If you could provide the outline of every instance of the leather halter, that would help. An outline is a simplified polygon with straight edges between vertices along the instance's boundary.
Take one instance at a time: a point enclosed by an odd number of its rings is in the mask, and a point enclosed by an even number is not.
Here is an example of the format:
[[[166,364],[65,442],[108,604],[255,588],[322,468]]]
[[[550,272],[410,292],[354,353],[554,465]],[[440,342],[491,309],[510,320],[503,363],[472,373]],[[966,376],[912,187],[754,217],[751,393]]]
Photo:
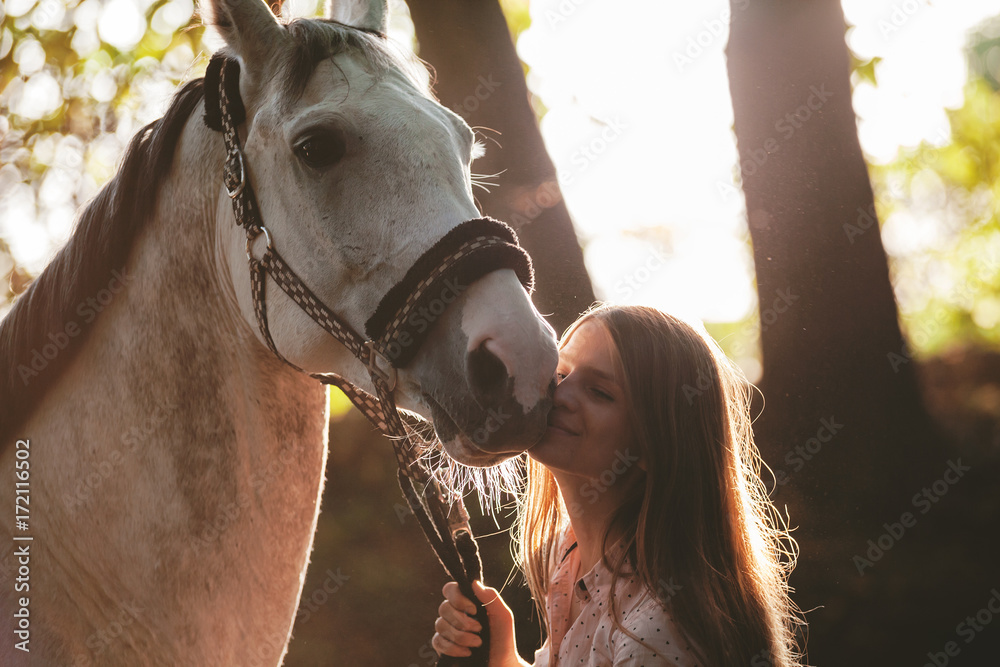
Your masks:
[[[239,94],[239,63],[218,53],[212,58],[205,76],[205,123],[223,134],[226,151],[223,181],[233,204],[236,221],[247,232],[246,248],[255,314],[262,336],[275,355],[296,369],[305,372],[278,352],[269,330],[265,296],[268,276],[312,318],[367,367],[377,395],[373,396],[336,374],[309,373],[312,378],[338,387],[392,443],[399,467],[398,478],[405,498],[448,575],[458,582],[464,594],[476,604],[483,642],[468,659],[441,659],[438,664],[488,664],[489,630],[487,613],[472,591],[471,581],[482,578],[482,566],[461,495],[443,488],[419,459],[421,445],[427,444],[417,431],[429,432],[427,421],[397,410],[392,394],[398,369],[409,364],[431,327],[420,328],[412,317],[439,295],[443,285],[454,291],[499,268],[512,268],[529,293],[533,286],[532,264],[526,252],[519,246],[515,233],[505,224],[486,217],[467,221],[455,227],[419,258],[400,283],[388,292],[366,324],[367,337],[359,334],[310,290],[280,255],[269,230],[263,225],[237,129],[246,116]],[[259,260],[254,255],[255,241],[262,235],[267,244]]]

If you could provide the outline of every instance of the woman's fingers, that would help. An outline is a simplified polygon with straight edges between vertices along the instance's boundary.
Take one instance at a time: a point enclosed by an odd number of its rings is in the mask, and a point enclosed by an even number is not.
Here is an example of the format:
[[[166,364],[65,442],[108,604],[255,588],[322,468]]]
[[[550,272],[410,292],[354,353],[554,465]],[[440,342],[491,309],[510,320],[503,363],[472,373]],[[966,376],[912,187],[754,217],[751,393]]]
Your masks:
[[[439,607],[439,616],[455,628],[461,631],[470,632],[480,632],[482,628],[481,624],[474,618],[463,612],[456,609],[451,602],[444,600]]]
[[[431,644],[435,651],[441,655],[447,655],[455,657],[466,657],[471,655],[471,649],[457,645],[453,642],[442,636],[436,633],[432,638]]]
[[[447,601],[449,602],[457,609],[471,615],[475,615],[476,611],[475,604],[461,593],[459,585],[455,582],[449,582],[443,586],[442,592]]]
[[[437,633],[446,639],[457,645],[465,647],[473,647],[481,645],[482,641],[478,634],[459,629],[443,618],[438,618],[434,626]]]
[[[450,582],[441,589],[446,599],[439,607],[439,617],[435,624],[436,633],[432,639],[432,645],[439,654],[460,657],[471,655],[470,647],[480,646],[482,641],[478,634],[483,629],[474,617],[476,610],[475,604],[462,593],[457,583]],[[472,584],[473,593],[486,608],[489,619],[491,641],[490,646],[491,664],[524,664],[517,655],[513,614],[495,589],[485,587],[477,581]]]
[[[446,599],[439,606],[439,617],[435,623],[436,634],[432,637],[432,645],[439,654],[460,657],[471,655],[470,648],[482,645],[482,640],[477,633],[482,630],[482,625],[469,614],[475,615],[475,605],[461,593],[457,583],[451,582],[443,587],[442,591]]]

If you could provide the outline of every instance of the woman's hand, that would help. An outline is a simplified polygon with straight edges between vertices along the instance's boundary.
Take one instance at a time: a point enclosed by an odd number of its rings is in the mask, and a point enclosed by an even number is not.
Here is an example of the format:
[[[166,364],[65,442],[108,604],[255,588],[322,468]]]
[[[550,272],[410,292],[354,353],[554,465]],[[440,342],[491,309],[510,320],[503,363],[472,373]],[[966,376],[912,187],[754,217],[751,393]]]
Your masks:
[[[471,654],[470,647],[482,645],[479,633],[483,629],[474,617],[476,609],[472,601],[462,594],[457,583],[451,581],[442,589],[445,599],[439,607],[439,617],[435,623],[436,633],[432,639],[432,646],[439,654],[465,658]],[[485,606],[490,624],[490,667],[529,667],[519,657],[516,648],[513,615],[496,590],[484,587],[477,581],[472,584],[477,597]]]

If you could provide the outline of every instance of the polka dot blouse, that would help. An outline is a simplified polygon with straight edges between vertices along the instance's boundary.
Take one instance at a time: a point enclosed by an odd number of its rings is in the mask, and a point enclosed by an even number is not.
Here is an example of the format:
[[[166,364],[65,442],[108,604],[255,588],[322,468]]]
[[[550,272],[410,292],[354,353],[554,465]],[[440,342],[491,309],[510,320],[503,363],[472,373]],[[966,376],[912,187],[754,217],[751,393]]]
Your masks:
[[[619,579],[615,587],[616,607],[623,626],[643,641],[638,642],[615,627],[611,619],[609,598],[611,573],[600,560],[583,578],[573,580],[580,566],[575,536],[570,528],[563,536],[558,551],[564,555],[556,567],[546,603],[550,627],[549,637],[535,655],[534,667],[654,667],[661,666],[684,667],[700,667],[700,663],[666,611],[639,581],[631,579],[627,574]],[[582,609],[577,618],[570,618],[571,596],[578,596]]]

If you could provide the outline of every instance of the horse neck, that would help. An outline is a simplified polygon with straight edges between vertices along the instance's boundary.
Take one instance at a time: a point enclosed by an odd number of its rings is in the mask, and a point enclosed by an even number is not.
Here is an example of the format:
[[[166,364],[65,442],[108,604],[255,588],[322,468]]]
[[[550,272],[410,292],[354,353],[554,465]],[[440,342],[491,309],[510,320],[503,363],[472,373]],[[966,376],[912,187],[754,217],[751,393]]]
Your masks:
[[[319,442],[326,424],[315,411],[325,392],[315,381],[279,361],[259,340],[240,312],[226,257],[225,245],[242,242],[240,229],[220,227],[216,220],[223,155],[221,136],[204,127],[199,109],[189,119],[176,151],[170,177],[161,185],[154,216],[144,225],[121,275],[127,286],[100,314],[83,356],[100,361],[102,381],[108,388],[104,401],[117,414],[117,432],[150,431],[148,422],[158,414],[172,426],[162,429],[162,444],[176,450],[204,448],[219,440],[243,443],[254,460],[273,454],[283,438],[310,434]]]
[[[215,585],[224,599],[230,572],[270,571],[274,579],[270,600],[253,599],[250,609],[291,623],[315,523],[325,460],[326,392],[313,380],[278,361],[258,340],[241,315],[220,244],[236,242],[232,230],[217,230],[215,222],[223,154],[221,138],[203,127],[198,109],[187,124],[175,154],[171,176],[160,188],[155,215],[145,224],[118,279],[124,285],[96,317],[85,345],[24,428],[33,441],[32,467],[47,471],[33,482],[33,495],[46,510],[44,545],[59,562],[59,551],[81,556],[61,565],[63,594],[96,617],[114,618],[124,604],[156,594],[184,604],[187,589]],[[223,613],[238,613],[236,581]],[[88,581],[99,581],[99,594],[78,588]],[[172,610],[152,605],[161,616]],[[139,556],[123,562],[121,552]],[[219,516],[229,516],[220,530]]]

